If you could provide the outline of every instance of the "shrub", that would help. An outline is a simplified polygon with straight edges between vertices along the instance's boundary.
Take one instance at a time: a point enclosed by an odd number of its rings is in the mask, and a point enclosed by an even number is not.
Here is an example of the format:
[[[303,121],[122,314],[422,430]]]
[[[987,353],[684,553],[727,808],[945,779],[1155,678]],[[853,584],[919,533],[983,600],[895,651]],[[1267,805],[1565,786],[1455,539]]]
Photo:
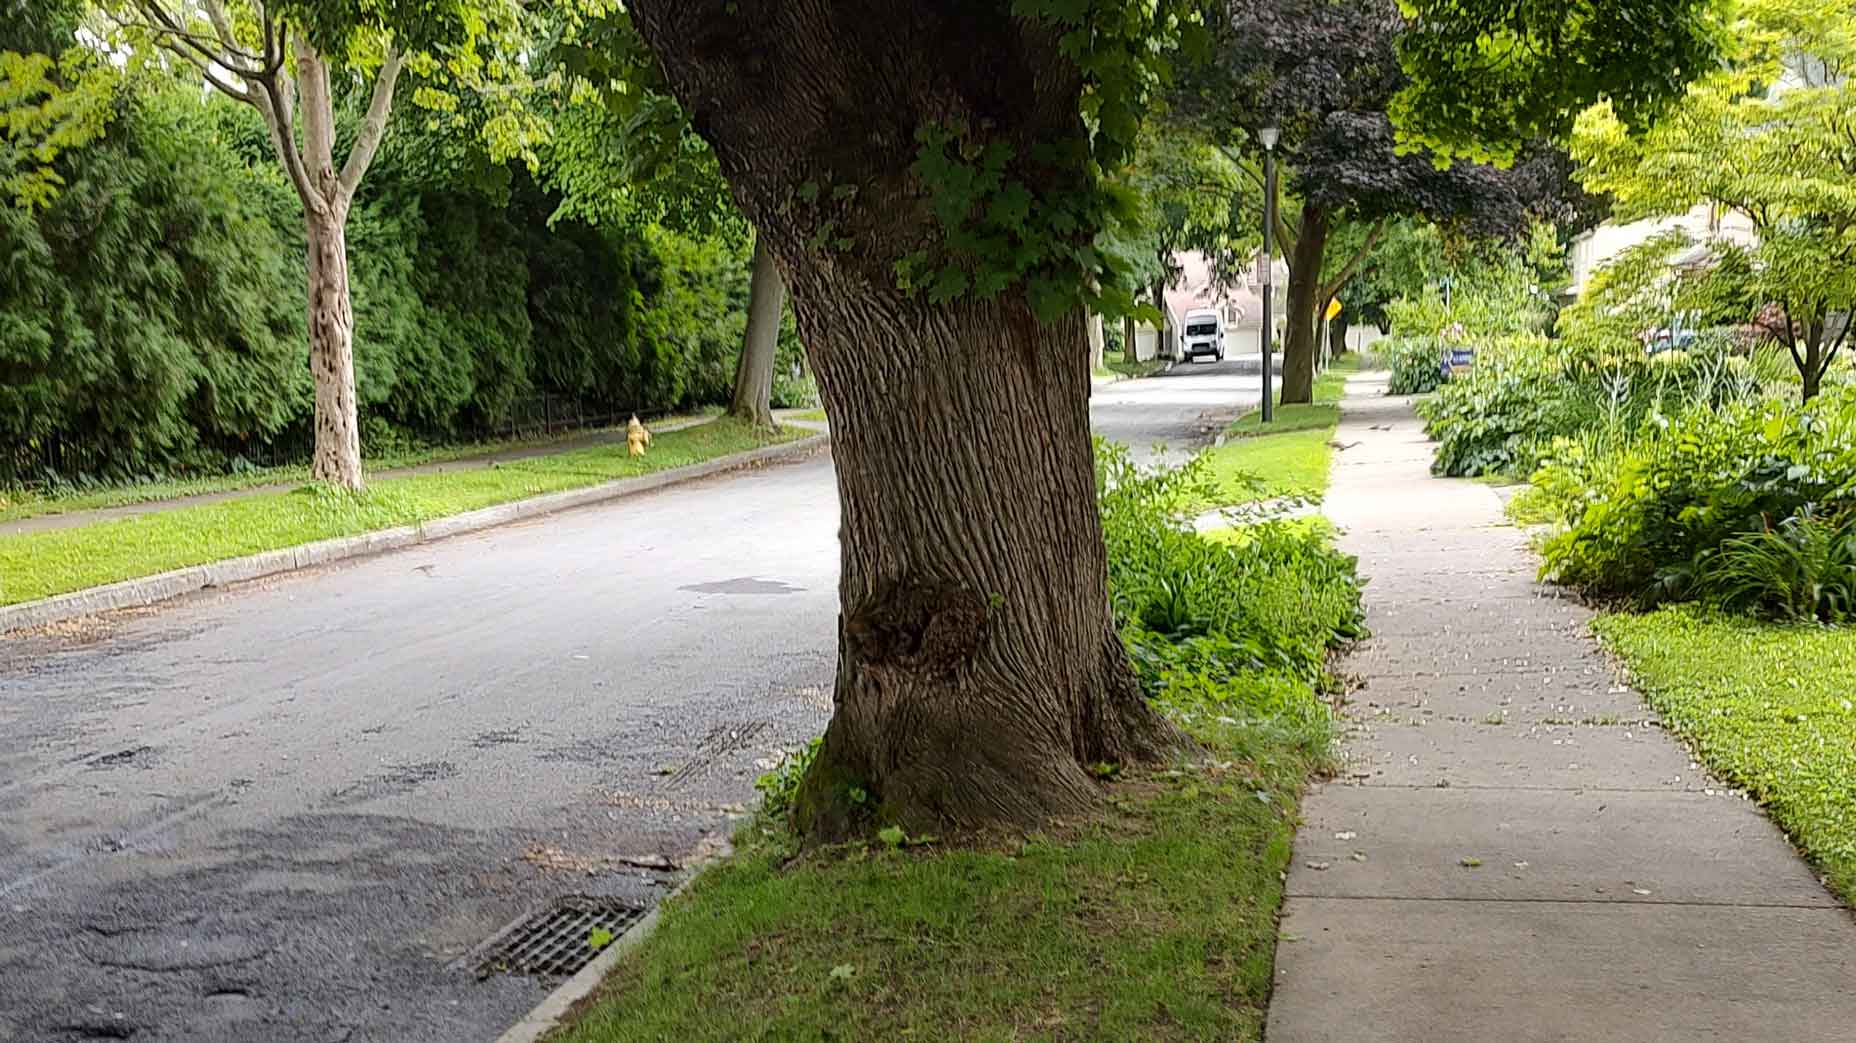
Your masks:
[[[1359,585],[1353,559],[1332,549],[1326,530],[1283,519],[1248,526],[1241,544],[1218,543],[1195,532],[1176,506],[1191,501],[1206,481],[1196,461],[1181,468],[1144,471],[1133,464],[1124,448],[1104,444],[1098,447],[1098,485],[1108,556],[1111,603],[1141,683],[1150,697],[1174,709],[1208,709],[1232,717],[1287,717],[1306,722],[1326,722],[1326,710],[1314,693],[1327,684],[1327,650],[1363,634]]]
[[[1770,354],[1749,355],[1725,333],[1699,338],[1690,349],[1649,355],[1633,343],[1616,353],[1594,351],[1592,342],[1551,340],[1538,336],[1498,337],[1479,350],[1472,372],[1447,384],[1418,408],[1438,446],[1434,469],[1442,475],[1465,476],[1496,474],[1526,478],[1551,456],[1556,439],[1568,438],[1600,451],[1629,442],[1653,418],[1699,405],[1717,408],[1757,398],[1779,372]]]
[[[1395,395],[1423,394],[1435,390],[1442,382],[1443,343],[1440,338],[1429,336],[1394,336],[1375,346],[1375,351],[1382,357],[1390,371],[1388,393]]]
[[[1838,519],[1825,517],[1808,508],[1778,524],[1728,538],[1715,553],[1706,556],[1695,569],[1696,592],[1723,608],[1763,615],[1791,622],[1847,623],[1856,617],[1856,512],[1845,511]]]
[[[1731,575],[1712,560],[1735,537],[1784,528],[1786,520],[1812,513],[1828,518],[1840,517],[1856,503],[1856,388],[1837,388],[1806,405],[1774,400],[1732,405],[1718,412],[1708,406],[1694,406],[1670,421],[1657,416],[1634,442],[1601,455],[1589,455],[1567,440],[1534,480],[1556,506],[1565,527],[1543,546],[1547,576],[1603,594],[1629,597],[1648,602],[1693,597],[1706,592],[1704,577]],[[1750,568],[1755,545],[1738,543],[1732,560]]]

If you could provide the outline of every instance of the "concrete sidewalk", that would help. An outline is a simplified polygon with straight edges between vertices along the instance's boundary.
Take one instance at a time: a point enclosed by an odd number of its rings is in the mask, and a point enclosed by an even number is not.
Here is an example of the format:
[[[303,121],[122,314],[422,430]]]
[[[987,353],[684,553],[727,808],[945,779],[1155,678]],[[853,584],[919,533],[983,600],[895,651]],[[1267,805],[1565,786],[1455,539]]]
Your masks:
[[[265,484],[220,492],[198,494],[104,508],[45,514],[0,523],[0,537],[71,528],[171,510],[288,491],[304,484],[300,481]],[[567,437],[417,465],[367,471],[367,479],[373,480],[467,471],[602,446],[625,444],[627,433],[623,426],[582,431]],[[653,433],[666,433],[708,422],[716,417],[705,415],[673,417],[648,424]],[[823,425],[791,419],[805,410],[775,410],[776,420],[801,428],[823,430]]]
[[[1338,441],[1357,444],[1339,455],[1325,507],[1366,574],[1370,638],[1343,666],[1365,684],[1352,696],[1341,774],[1309,794],[1290,874],[1267,1037],[1273,1043],[1446,1043],[1450,1041],[1856,1041],[1856,920],[1828,893],[1758,808],[1705,775],[1614,672],[1588,631],[1588,610],[1534,583],[1535,562],[1522,533],[1504,525],[1498,494],[1485,485],[1429,477],[1430,447],[1407,399],[1383,397],[1383,373],[1350,381]]]

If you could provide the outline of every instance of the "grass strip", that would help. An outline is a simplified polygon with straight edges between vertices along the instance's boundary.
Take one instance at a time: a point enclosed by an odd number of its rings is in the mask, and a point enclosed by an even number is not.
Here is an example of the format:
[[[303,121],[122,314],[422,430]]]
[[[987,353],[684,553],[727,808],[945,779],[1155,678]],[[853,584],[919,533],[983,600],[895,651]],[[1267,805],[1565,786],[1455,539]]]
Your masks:
[[[0,604],[12,604],[213,561],[422,522],[537,495],[573,489],[696,463],[813,433],[789,428],[768,436],[739,421],[721,419],[655,436],[647,456],[631,458],[625,445],[595,447],[461,471],[378,480],[358,495],[318,485],[65,529],[0,537]]]
[[[617,967],[577,1023],[556,1039],[580,1043],[656,1040],[1259,1040],[1271,985],[1281,876],[1290,855],[1298,795],[1324,740],[1263,724],[1210,724],[1205,755],[1171,770],[1135,773],[1103,782],[1107,803],[1102,814],[1057,832],[970,848],[855,846],[797,856],[784,830],[762,819],[738,835],[738,853],[666,905],[658,931]]]
[[[1689,741],[1710,770],[1759,801],[1844,900],[1856,905],[1856,687],[1851,680],[1856,654],[1856,629],[1773,625],[1685,606],[1641,614],[1613,614],[1600,617],[1595,627],[1606,644],[1627,662],[1639,687],[1669,727]]]
[[[1316,381],[1313,404],[1278,405],[1272,422],[1265,426],[1257,409],[1242,415],[1227,428],[1225,444],[1205,450],[1202,455],[1212,491],[1210,500],[1193,506],[1200,509],[1288,497],[1318,499],[1327,490],[1334,448],[1331,444],[1341,416],[1339,404],[1347,378],[1359,370],[1359,356],[1351,354],[1335,361]]]
[[[0,523],[42,516],[141,504],[189,496],[237,491],[268,485],[304,483],[310,480],[307,463],[273,467],[247,469],[234,474],[161,479],[83,488],[61,488],[54,491],[0,489]],[[368,456],[365,462],[370,472],[465,460],[513,450],[531,449],[583,438],[598,432],[594,429],[580,429],[562,435],[413,448]]]

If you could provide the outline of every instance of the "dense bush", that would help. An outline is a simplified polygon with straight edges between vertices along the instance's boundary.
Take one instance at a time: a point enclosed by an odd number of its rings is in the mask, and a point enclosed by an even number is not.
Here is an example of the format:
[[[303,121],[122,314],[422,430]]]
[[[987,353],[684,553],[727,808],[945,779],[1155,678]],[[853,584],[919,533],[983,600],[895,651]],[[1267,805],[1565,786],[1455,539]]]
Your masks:
[[[1783,571],[1776,563],[1785,552],[1816,557],[1790,572],[1812,586],[1837,570],[1839,532],[1848,535],[1848,512],[1856,506],[1856,387],[1832,388],[1805,407],[1780,399],[1734,405],[1720,410],[1698,405],[1674,418],[1650,423],[1628,444],[1594,455],[1566,441],[1534,480],[1565,526],[1543,545],[1548,575],[1597,592],[1650,602],[1712,595],[1744,607],[1759,607],[1787,614],[1799,601]],[[1746,584],[1748,574],[1763,570],[1774,576],[1764,587]]]
[[[1374,350],[1390,372],[1388,393],[1395,395],[1424,394],[1433,391],[1443,382],[1442,369],[1445,347],[1441,338],[1434,336],[1394,335],[1375,345]]]
[[[1098,450],[1098,476],[1114,613],[1146,692],[1176,709],[1208,709],[1232,717],[1285,717],[1325,723],[1326,711],[1313,694],[1324,685],[1327,650],[1362,635],[1360,588],[1353,560],[1332,548],[1325,530],[1290,521],[1270,521],[1248,527],[1240,544],[1208,540],[1177,515],[1175,505],[1195,500],[1195,490],[1204,480],[1196,463],[1174,470],[1146,471],[1133,465],[1125,451],[1105,444]]]
[[[1472,371],[1446,384],[1418,408],[1438,444],[1434,469],[1440,474],[1458,476],[1497,474],[1524,479],[1551,455],[1556,439],[1569,438],[1597,450],[1631,441],[1641,426],[1663,415],[1698,405],[1719,407],[1756,398],[1783,370],[1769,352],[1748,352],[1726,334],[1702,336],[1688,350],[1669,350],[1651,356],[1633,344],[1616,354],[1592,352],[1575,341],[1520,335],[1490,341],[1479,351]]]
[[[41,211],[0,208],[0,446],[0,479],[118,479],[217,471],[306,452],[311,401],[304,316],[304,238],[300,205],[277,169],[256,113],[223,97],[140,80],[118,92],[117,111],[104,138],[58,157],[62,191]],[[550,222],[559,204],[518,170],[494,167],[409,123],[396,128],[364,183],[348,226],[358,391],[367,451],[494,433],[520,405],[545,392],[594,412],[647,411],[726,401],[746,316],[749,268],[746,243],[677,236],[651,227],[598,229],[572,221]],[[801,405],[811,399],[789,317],[776,370],[775,401]]]
[[[1846,507],[1838,516],[1824,517],[1808,506],[1780,523],[1728,538],[1715,553],[1703,557],[1692,567],[1698,594],[1724,608],[1769,616],[1787,621],[1838,624],[1856,621],[1856,512]]]

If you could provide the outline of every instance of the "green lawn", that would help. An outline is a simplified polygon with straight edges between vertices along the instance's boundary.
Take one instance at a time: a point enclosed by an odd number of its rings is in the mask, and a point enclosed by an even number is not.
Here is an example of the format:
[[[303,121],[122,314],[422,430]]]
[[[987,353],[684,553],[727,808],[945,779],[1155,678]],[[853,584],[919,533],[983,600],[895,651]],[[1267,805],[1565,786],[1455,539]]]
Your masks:
[[[852,847],[805,855],[795,862],[785,832],[762,821],[741,833],[737,856],[701,875],[688,892],[666,904],[659,929],[621,962],[576,1026],[552,1039],[574,1043],[731,1040],[1259,1040],[1271,984],[1281,877],[1290,854],[1299,790],[1314,763],[1311,742],[1259,724],[1201,733],[1209,749],[1204,761],[1104,782],[1109,805],[1099,817],[1053,834],[974,849]]]
[[[308,464],[253,469],[234,474],[165,479],[79,489],[62,489],[51,492],[0,488],[0,522],[16,521],[31,517],[132,505],[202,494],[242,490],[260,486],[308,482]],[[579,430],[555,436],[416,448],[367,457],[365,463],[370,472],[479,457],[513,449],[540,447],[581,437],[591,432]]]
[[[1164,360],[1154,359],[1138,362],[1128,362],[1121,352],[1112,352],[1105,355],[1102,366],[1094,370],[1094,376],[1105,377],[1117,375],[1130,378],[1138,378],[1152,375],[1164,369],[1166,364]]]
[[[540,494],[576,488],[694,463],[811,433],[790,428],[769,436],[735,420],[719,420],[655,436],[647,456],[631,459],[624,445],[590,448],[465,471],[380,480],[359,496],[313,486],[67,529],[0,538],[0,604],[12,604],[168,570],[326,539],[406,525]]]
[[[1213,489],[1212,498],[1199,507],[1210,507],[1285,497],[1318,498],[1326,491],[1333,450],[1331,443],[1340,418],[1339,402],[1347,377],[1359,370],[1358,355],[1345,355],[1316,379],[1313,404],[1278,405],[1272,422],[1265,426],[1257,409],[1242,415],[1226,429],[1226,444],[1208,449],[1202,454]]]
[[[1856,630],[1769,625],[1684,607],[1641,615],[1618,614],[1603,616],[1595,626],[1606,644],[1627,661],[1639,686],[1670,728],[1688,739],[1715,774],[1744,789],[1762,803],[1844,899],[1856,905],[1856,680]]]

